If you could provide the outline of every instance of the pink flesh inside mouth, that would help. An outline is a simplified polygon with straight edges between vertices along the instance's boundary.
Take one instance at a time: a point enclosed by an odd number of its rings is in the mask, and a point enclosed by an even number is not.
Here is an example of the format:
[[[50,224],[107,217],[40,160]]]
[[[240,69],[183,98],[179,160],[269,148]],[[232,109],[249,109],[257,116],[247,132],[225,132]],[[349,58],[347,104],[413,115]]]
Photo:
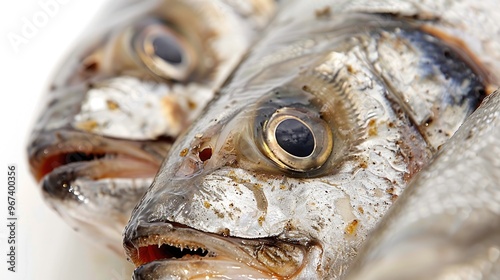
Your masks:
[[[91,179],[96,180],[107,178],[153,178],[160,166],[163,157],[158,155],[154,156],[143,150],[135,143],[120,142],[116,141],[110,142],[103,145],[99,141],[97,145],[84,145],[77,141],[66,141],[38,148],[35,154],[31,156],[29,161],[32,174],[38,182],[57,169],[70,165],[79,165],[88,169],[81,172]],[[163,145],[163,143],[154,143],[154,145]],[[169,143],[165,143],[163,147],[168,147]]]

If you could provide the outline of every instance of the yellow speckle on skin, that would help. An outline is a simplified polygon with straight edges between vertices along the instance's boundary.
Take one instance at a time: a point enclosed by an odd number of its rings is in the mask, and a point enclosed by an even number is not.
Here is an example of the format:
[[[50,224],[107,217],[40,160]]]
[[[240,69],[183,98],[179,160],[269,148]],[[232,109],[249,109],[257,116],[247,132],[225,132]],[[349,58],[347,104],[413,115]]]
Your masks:
[[[325,17],[329,17],[331,14],[331,10],[329,6],[326,6],[320,9],[315,10],[315,16],[318,18]]]
[[[180,153],[179,155],[182,157],[185,157],[187,154],[189,150],[186,148],[184,148]]]
[[[280,185],[280,189],[283,190],[287,189],[288,188],[284,185]]]
[[[204,207],[206,208],[210,208],[211,206],[211,205],[208,201],[204,201]]]
[[[264,216],[260,216],[258,219],[258,222],[261,227],[264,221],[265,221],[265,217]]]
[[[221,233],[222,233],[223,236],[226,237],[230,236],[230,229],[228,228],[224,228]]]
[[[76,124],[76,128],[86,131],[92,131],[96,128],[98,127],[98,123],[94,120],[89,120],[81,122],[80,122]]]
[[[378,133],[376,125],[376,121],[373,119],[372,118],[369,122],[368,127],[368,132],[369,136],[376,136]]]
[[[356,74],[357,72],[353,67],[352,65],[348,64],[346,67],[347,71],[351,74]]]
[[[362,161],[359,163],[359,167],[364,169],[368,168],[368,163],[366,161]]]
[[[358,211],[362,214],[364,214],[364,210],[363,207],[359,206],[358,209]]]
[[[192,110],[196,109],[197,107],[196,101],[195,103],[193,100],[192,100],[188,98],[187,103],[189,109]]]
[[[117,103],[114,101],[110,100],[106,100],[106,103],[109,110],[115,110],[119,109],[119,107],[118,103]]]
[[[393,187],[391,187],[387,189],[386,192],[391,195],[391,201],[394,202],[395,202],[396,199],[397,201],[398,196],[399,195],[395,194],[395,188]]]
[[[356,234],[356,231],[358,227],[359,223],[357,219],[353,219],[346,227],[345,230],[345,234],[352,236]]]

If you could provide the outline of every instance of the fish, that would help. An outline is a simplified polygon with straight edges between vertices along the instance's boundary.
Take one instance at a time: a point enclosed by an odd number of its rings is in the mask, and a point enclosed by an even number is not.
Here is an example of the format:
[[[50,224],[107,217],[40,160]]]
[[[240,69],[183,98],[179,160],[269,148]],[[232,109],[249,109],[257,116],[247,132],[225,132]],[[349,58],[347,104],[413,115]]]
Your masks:
[[[177,139],[151,185],[134,210],[124,233],[123,243],[128,259],[136,266],[132,279],[342,279],[355,259],[362,245],[372,240],[372,232],[414,179],[428,166],[432,169],[450,138],[488,96],[498,87],[500,75],[499,13],[494,1],[350,1],[297,1],[279,2],[276,16],[215,98],[187,131]],[[448,175],[460,178],[470,175],[445,162]],[[459,153],[463,141],[461,137],[454,145]],[[466,201],[468,192],[455,195]],[[498,166],[492,165],[489,170],[499,172]],[[493,216],[482,216],[484,224]],[[491,184],[495,177],[485,177]],[[436,179],[443,174],[434,171]],[[491,156],[499,156],[495,149]],[[480,165],[489,165],[485,159]]]
[[[242,3],[231,1],[129,0],[112,3],[82,37],[55,75],[27,147],[31,172],[40,186],[45,201],[74,229],[103,247],[122,255],[122,232],[133,208],[147,189],[174,141],[201,112],[246,52],[273,14],[274,2],[265,0],[253,0]]]
[[[359,256],[344,279],[498,279],[500,274],[500,161],[498,157],[500,151],[500,91],[494,91],[443,147],[435,158],[412,182],[376,228],[361,250]]]

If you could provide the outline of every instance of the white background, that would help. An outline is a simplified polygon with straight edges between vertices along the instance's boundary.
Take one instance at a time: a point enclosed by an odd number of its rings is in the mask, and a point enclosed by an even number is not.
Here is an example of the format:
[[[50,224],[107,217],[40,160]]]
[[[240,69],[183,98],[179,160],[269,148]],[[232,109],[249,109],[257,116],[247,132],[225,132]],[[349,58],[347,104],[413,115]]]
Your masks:
[[[9,35],[16,34],[22,36],[23,18],[31,20],[43,10],[36,0],[24,0],[22,1],[2,1],[0,5],[0,108],[1,117],[0,144],[1,153],[0,162],[0,279],[130,279],[130,267],[123,260],[112,253],[99,248],[71,230],[42,200],[39,188],[29,174],[25,149],[29,133],[38,115],[44,109],[39,106],[43,93],[47,88],[53,73],[61,62],[69,53],[84,29],[107,1],[94,0],[90,1],[65,0],[66,4],[60,4],[58,9],[27,41],[16,47],[9,41]],[[17,207],[18,222],[17,237],[17,273],[7,271],[7,185],[7,164],[17,164],[18,170]],[[44,2],[56,0],[38,0]]]

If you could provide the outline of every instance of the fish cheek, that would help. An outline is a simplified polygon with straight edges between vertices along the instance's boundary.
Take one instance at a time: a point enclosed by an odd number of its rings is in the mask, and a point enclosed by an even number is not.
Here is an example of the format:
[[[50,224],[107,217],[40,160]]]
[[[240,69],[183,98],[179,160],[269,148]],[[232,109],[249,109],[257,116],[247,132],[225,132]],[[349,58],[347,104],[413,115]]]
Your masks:
[[[386,99],[384,86],[374,78],[372,72],[359,61],[359,54],[331,52],[326,58],[325,62],[303,73],[284,90],[278,90],[280,97],[265,96],[257,106],[253,126],[253,142],[242,137],[245,148],[240,150],[256,151],[257,156],[250,153],[246,154],[248,161],[258,158],[260,165],[249,165],[244,168],[257,172],[265,171],[268,176],[278,174],[283,177],[283,188],[289,190],[285,196],[295,196],[295,202],[280,202],[292,209],[287,215],[289,223],[287,228],[296,235],[311,236],[328,244],[348,243],[348,248],[338,246],[328,255],[333,258],[342,250],[354,249],[359,239],[366,234],[366,230],[371,227],[376,215],[374,209],[378,207],[382,213],[392,201],[391,193],[385,193],[385,187],[395,184],[399,186],[406,168],[394,152],[397,148],[397,141],[400,130],[399,125],[408,125],[404,120],[400,123]],[[319,169],[302,172],[281,167],[272,160],[272,152],[258,141],[265,132],[266,126],[277,110],[284,108],[315,111],[327,124],[332,136],[334,144],[327,160]],[[266,196],[270,205],[276,203],[271,196]],[[387,159],[393,159],[391,167],[387,165]],[[312,178],[308,183],[304,183],[305,178]],[[377,168],[377,166],[387,166],[387,169]],[[362,208],[365,203],[373,206]],[[380,201],[388,203],[379,206]],[[397,125],[390,125],[393,120]]]

